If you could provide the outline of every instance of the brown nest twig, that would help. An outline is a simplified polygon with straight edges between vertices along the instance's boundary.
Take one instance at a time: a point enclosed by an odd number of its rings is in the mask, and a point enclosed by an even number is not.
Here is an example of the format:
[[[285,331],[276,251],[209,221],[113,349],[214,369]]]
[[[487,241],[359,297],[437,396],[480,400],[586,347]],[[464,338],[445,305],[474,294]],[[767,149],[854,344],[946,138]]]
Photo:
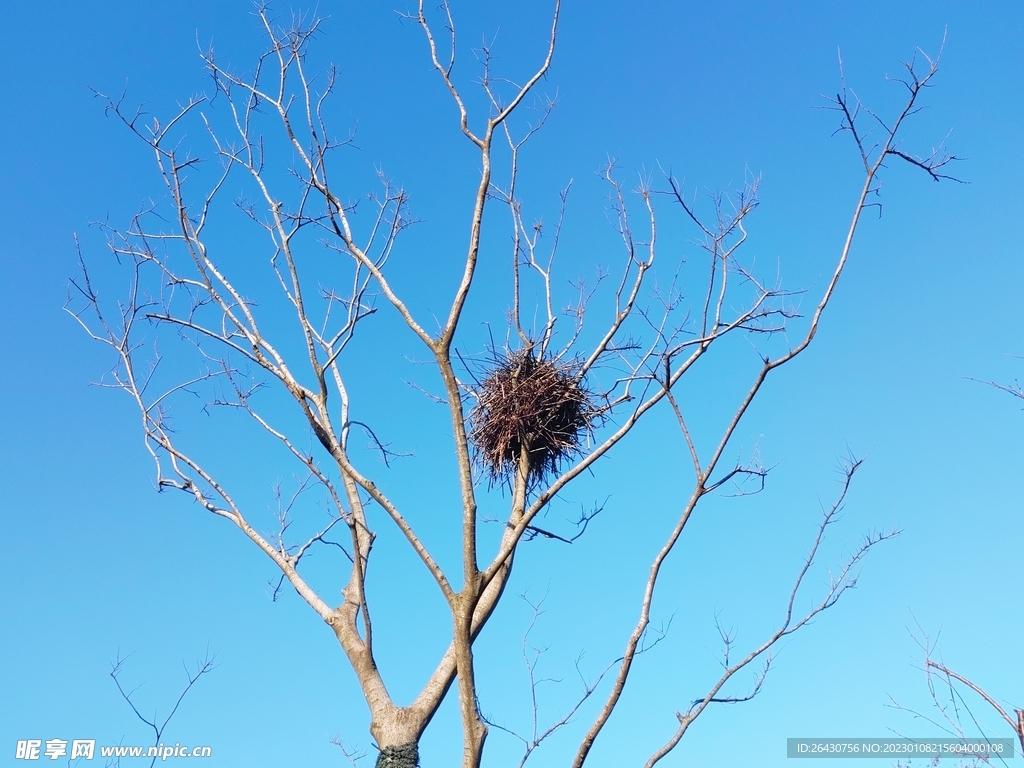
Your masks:
[[[518,471],[525,451],[527,480],[532,486],[546,474],[556,472],[562,460],[578,452],[581,439],[598,413],[591,395],[578,379],[575,365],[548,358],[539,358],[529,349],[508,353],[480,385],[476,407],[470,413],[470,437],[477,451],[477,457],[489,474],[492,482],[514,476]]]

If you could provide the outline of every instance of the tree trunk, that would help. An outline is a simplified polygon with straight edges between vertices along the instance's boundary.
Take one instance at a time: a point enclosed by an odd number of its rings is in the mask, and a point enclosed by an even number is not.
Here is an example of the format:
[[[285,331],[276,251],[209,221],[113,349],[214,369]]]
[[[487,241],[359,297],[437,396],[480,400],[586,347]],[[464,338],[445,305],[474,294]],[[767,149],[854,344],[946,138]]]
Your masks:
[[[380,752],[374,768],[419,768],[418,742],[412,742],[404,745],[384,747]]]

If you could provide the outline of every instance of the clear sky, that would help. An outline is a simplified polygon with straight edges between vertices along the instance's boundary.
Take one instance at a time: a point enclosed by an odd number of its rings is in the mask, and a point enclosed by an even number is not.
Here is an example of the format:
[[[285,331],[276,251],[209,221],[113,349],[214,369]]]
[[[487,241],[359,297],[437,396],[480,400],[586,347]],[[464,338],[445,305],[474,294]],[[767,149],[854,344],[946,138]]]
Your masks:
[[[641,658],[629,692],[587,764],[611,767],[638,765],[675,730],[674,711],[703,694],[718,671],[716,619],[736,632],[738,651],[756,645],[775,623],[816,527],[819,507],[837,494],[837,458],[850,452],[867,460],[808,587],[810,597],[866,531],[898,527],[903,534],[870,554],[857,589],[782,647],[761,694],[753,702],[709,709],[665,765],[782,766],[787,736],[940,736],[936,729],[889,706],[893,700],[931,715],[917,636],[937,638],[942,659],[1005,701],[1024,706],[1020,561],[1024,552],[1022,402],[973,380],[1011,382],[1024,371],[1021,305],[1024,270],[1023,6],[1015,2],[570,2],[565,5],[554,66],[539,92],[560,98],[557,109],[524,156],[523,196],[534,215],[553,218],[559,190],[574,179],[562,280],[588,274],[619,256],[597,170],[612,156],[628,182],[644,169],[669,168],[700,195],[762,177],[762,206],[749,218],[748,256],[790,288],[819,292],[838,253],[861,181],[853,147],[821,104],[839,88],[837,49],[856,94],[883,112],[898,104],[899,88],[885,81],[918,46],[934,56],[946,37],[939,74],[907,136],[907,149],[925,155],[945,138],[966,184],[939,183],[895,165],[884,176],[882,215],[864,220],[839,291],[810,352],[771,382],[736,438],[733,454],[756,446],[773,471],[763,495],[713,500],[699,512],[669,567],[654,607],[654,624],[672,622],[666,641]],[[336,639],[292,592],[272,603],[273,565],[228,525],[172,494],[157,495],[133,405],[117,392],[90,386],[113,362],[61,309],[76,268],[75,233],[112,299],[125,288],[92,221],[121,226],[162,187],[146,152],[89,91],[120,92],[158,116],[211,85],[197,53],[212,40],[222,60],[245,69],[263,42],[249,3],[183,1],[174,3],[8,3],[0,62],[5,108],[0,124],[0,186],[3,374],[0,378],[0,469],[7,586],[0,600],[0,762],[11,765],[17,739],[94,738],[102,744],[150,741],[106,675],[114,657],[133,652],[123,674],[144,711],[166,713],[184,679],[181,664],[215,652],[218,666],[185,700],[164,741],[213,746],[212,766],[332,766],[344,762],[330,737],[371,753],[365,708]],[[480,641],[482,709],[499,723],[524,727],[526,679],[517,645],[530,617],[518,593],[548,597],[533,639],[549,648],[540,669],[562,683],[545,688],[540,715],[554,718],[576,695],[575,659],[590,677],[618,655],[633,624],[646,569],[690,486],[674,438],[653,427],[619,449],[545,518],[556,525],[578,505],[609,500],[585,537],[571,545],[534,540],[524,550],[505,601]],[[377,167],[405,186],[421,224],[405,234],[412,255],[395,269],[424,314],[452,291],[450,253],[462,250],[476,158],[457,130],[455,109],[432,73],[419,29],[395,15],[395,2],[322,2],[306,11],[326,18],[311,63],[339,65],[339,92],[328,116],[336,133],[357,132],[344,161],[352,200],[368,193]],[[433,477],[448,464],[417,429],[437,415],[406,383],[415,349],[391,318],[365,339],[368,364],[356,390],[398,449],[417,453],[392,470],[372,467],[444,554],[450,483]],[[400,703],[413,696],[445,643],[446,610],[424,572],[382,522],[379,549],[402,552],[378,577],[381,665]],[[521,78],[542,52],[549,5],[531,1],[454,8],[466,46],[492,39],[496,70]],[[210,439],[228,470],[253,479],[242,494],[266,510],[272,483],[292,473],[226,421]],[[684,394],[709,435],[753,370],[730,356]],[[460,753],[457,708],[448,701],[422,743],[424,766],[453,765]],[[592,707],[534,757],[536,766],[565,766],[594,713]],[[667,206],[662,219],[665,260],[698,256],[693,229]],[[488,742],[488,765],[516,765],[515,743],[495,731]],[[475,312],[492,304],[500,323],[508,282],[483,283]],[[503,220],[497,215],[484,258],[505,265]],[[967,700],[992,735],[1010,735],[976,699]],[[467,49],[456,73],[468,91],[479,71]],[[478,355],[485,337],[474,325],[463,344]]]

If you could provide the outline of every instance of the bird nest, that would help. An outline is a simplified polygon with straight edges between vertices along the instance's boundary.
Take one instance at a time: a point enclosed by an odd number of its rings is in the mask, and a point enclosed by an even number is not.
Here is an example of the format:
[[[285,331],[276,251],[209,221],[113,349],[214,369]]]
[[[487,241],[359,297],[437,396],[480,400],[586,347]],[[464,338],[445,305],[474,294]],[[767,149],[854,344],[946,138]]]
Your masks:
[[[562,460],[579,452],[581,441],[598,412],[594,405],[592,396],[581,383],[576,364],[535,356],[532,350],[519,350],[502,358],[479,387],[477,403],[470,415],[470,436],[479,460],[494,482],[516,476],[524,452],[527,459],[527,483],[533,485],[547,474],[556,472]]]

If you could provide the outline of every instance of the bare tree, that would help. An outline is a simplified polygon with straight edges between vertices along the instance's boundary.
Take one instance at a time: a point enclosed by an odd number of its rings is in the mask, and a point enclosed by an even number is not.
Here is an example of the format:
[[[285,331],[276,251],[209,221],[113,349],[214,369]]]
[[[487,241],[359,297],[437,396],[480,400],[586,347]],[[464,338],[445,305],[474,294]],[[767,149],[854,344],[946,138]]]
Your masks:
[[[452,686],[456,684],[462,724],[464,768],[480,766],[488,727],[479,705],[473,644],[505,593],[519,547],[535,537],[572,541],[600,509],[581,515],[575,533],[540,528],[539,516],[570,483],[592,470],[600,477],[603,458],[654,412],[675,419],[694,482],[655,558],[638,604],[638,619],[606,678],[586,685],[579,705],[552,727],[562,727],[599,691],[604,698],[571,763],[581,767],[619,703],[637,657],[650,643],[649,621],[659,575],[701,500],[725,486],[752,480],[756,491],[768,472],[756,460],[733,463],[724,458],[744,417],[769,377],[810,348],[843,273],[861,217],[879,190],[879,174],[889,160],[904,160],[939,181],[952,157],[940,151],[921,158],[906,150],[902,131],[937,72],[937,61],[920,54],[905,66],[905,104],[890,120],[874,114],[844,87],[830,103],[864,164],[849,226],[811,314],[802,320],[789,291],[758,276],[743,255],[748,218],[758,205],[756,179],[736,194],[715,197],[708,217],[671,174],[627,190],[611,164],[605,172],[621,254],[619,269],[564,301],[555,263],[562,218],[551,236],[527,218],[516,188],[523,149],[555,105],[541,98],[538,121],[523,123],[520,113],[548,71],[555,53],[560,8],[555,0],[543,58],[523,83],[494,75],[487,47],[479,55],[486,114],[473,113],[456,79],[456,26],[447,1],[433,22],[422,2],[411,18],[422,30],[433,67],[454,101],[459,129],[480,160],[460,272],[442,316],[431,324],[397,285],[390,263],[412,221],[407,193],[381,173],[379,191],[354,204],[333,158],[341,144],[324,122],[325,104],[339,82],[332,71],[320,87],[305,66],[319,22],[278,27],[267,8],[259,9],[269,46],[248,75],[237,74],[208,51],[204,56],[217,97],[195,96],[164,122],[102,95],[107,109],[151,149],[168,198],[141,211],[125,229],[106,227],[111,251],[131,276],[127,297],[115,306],[103,303],[85,261],[69,310],[118,360],[105,383],[128,394],[137,407],[160,490],[181,491],[259,548],[337,637],[366,698],[380,766],[415,766],[420,738]],[[403,465],[378,471],[355,435],[368,435],[372,449],[389,464],[394,456],[385,437],[362,419],[351,385],[366,369],[350,344],[372,316],[384,310],[395,313],[425,355],[440,387],[428,399],[447,408],[459,490],[461,574],[443,566],[392,492]],[[419,694],[408,704],[394,702],[376,659],[368,571],[379,525],[393,524],[420,561],[448,605],[452,639]],[[806,611],[798,609],[798,595],[860,462],[849,462],[836,503],[827,509],[774,632],[743,654],[726,632],[722,675],[678,714],[679,728],[646,762],[651,767],[672,750],[696,718],[713,703],[744,701],[759,691],[776,644],[830,607],[856,582],[856,567],[868,550],[896,532],[870,534]],[[294,494],[280,488],[277,530],[263,531],[222,468],[217,435],[202,443],[188,440],[173,404],[200,395],[207,411],[240,411],[292,458],[298,471]],[[704,445],[690,429],[690,404],[675,396],[679,382],[731,338],[753,351],[751,379],[714,440]],[[509,329],[504,339],[480,351],[465,330],[470,296],[481,289],[481,238],[485,225],[510,231],[508,304],[489,326]],[[666,207],[695,229],[707,255],[696,286],[679,269],[680,257],[659,254],[658,227]],[[224,196],[241,184],[248,190],[236,207],[265,238],[269,260],[233,252],[216,233]],[[319,549],[337,552],[344,574],[343,601],[334,603],[307,578],[306,556]],[[479,542],[480,502],[505,504],[500,540],[492,550]],[[304,495],[316,491],[326,498],[332,512],[322,525],[296,511]],[[751,691],[722,693],[732,676],[756,662],[762,665]],[[208,137],[217,173],[188,149],[191,126]],[[549,731],[539,726],[523,740],[525,761]],[[279,167],[281,154],[294,158],[291,168]]]
[[[941,663],[929,657],[926,661],[930,690],[934,691],[933,677],[938,675],[950,693],[950,699],[954,701],[960,695],[953,692],[954,683],[962,684],[978,696],[995,711],[1012,730],[1017,737],[1021,745],[1022,755],[1024,755],[1024,709],[1011,707],[1012,716],[996,699],[975,683]]]
[[[126,690],[121,681],[124,666],[131,654],[123,656],[119,653],[112,664],[109,674],[122,698],[131,709],[138,720],[148,727],[153,732],[153,749],[162,746],[162,741],[165,731],[179,709],[185,698],[202,677],[215,669],[215,657],[208,651],[202,660],[196,660],[193,672],[183,661],[183,666],[187,681],[166,716],[162,720],[155,714],[150,718],[142,713],[133,697],[137,689]],[[120,768],[120,756],[116,756],[107,761],[107,768]],[[149,765],[153,768],[159,755],[155,750]]]
[[[1020,744],[1022,758],[1024,758],[1024,706],[1016,706],[997,700],[989,691],[936,658],[936,645],[925,635],[918,643],[924,653],[924,667],[927,679],[927,685],[933,706],[939,717],[938,721],[893,702],[896,708],[911,712],[916,716],[928,720],[956,738],[967,740],[968,732],[963,720],[968,718],[977,730],[982,729],[960,688],[966,688],[979,698],[1008,725]],[[983,383],[1024,400],[1024,393],[1018,380],[1009,385],[990,381]],[[972,766],[990,762],[987,757],[976,758]]]
[[[1024,399],[1024,390],[1019,380],[1015,380],[1012,384],[1005,384],[993,381],[983,381],[981,382],[1020,399]],[[971,377],[967,378],[972,381],[981,381],[981,380]],[[1021,356],[1014,356],[1019,359]]]
[[[1021,756],[1024,757],[1024,709],[1000,702],[987,691],[966,677],[936,658],[937,641],[933,642],[922,632],[923,638],[915,639],[924,653],[924,671],[934,716],[929,715],[892,701],[892,708],[907,712],[966,744],[992,738],[985,730],[961,689],[965,688],[982,701],[1008,725],[1021,745]],[[982,753],[960,764],[973,767],[999,762],[1006,765],[1005,757]],[[980,736],[971,737],[974,732]]]

